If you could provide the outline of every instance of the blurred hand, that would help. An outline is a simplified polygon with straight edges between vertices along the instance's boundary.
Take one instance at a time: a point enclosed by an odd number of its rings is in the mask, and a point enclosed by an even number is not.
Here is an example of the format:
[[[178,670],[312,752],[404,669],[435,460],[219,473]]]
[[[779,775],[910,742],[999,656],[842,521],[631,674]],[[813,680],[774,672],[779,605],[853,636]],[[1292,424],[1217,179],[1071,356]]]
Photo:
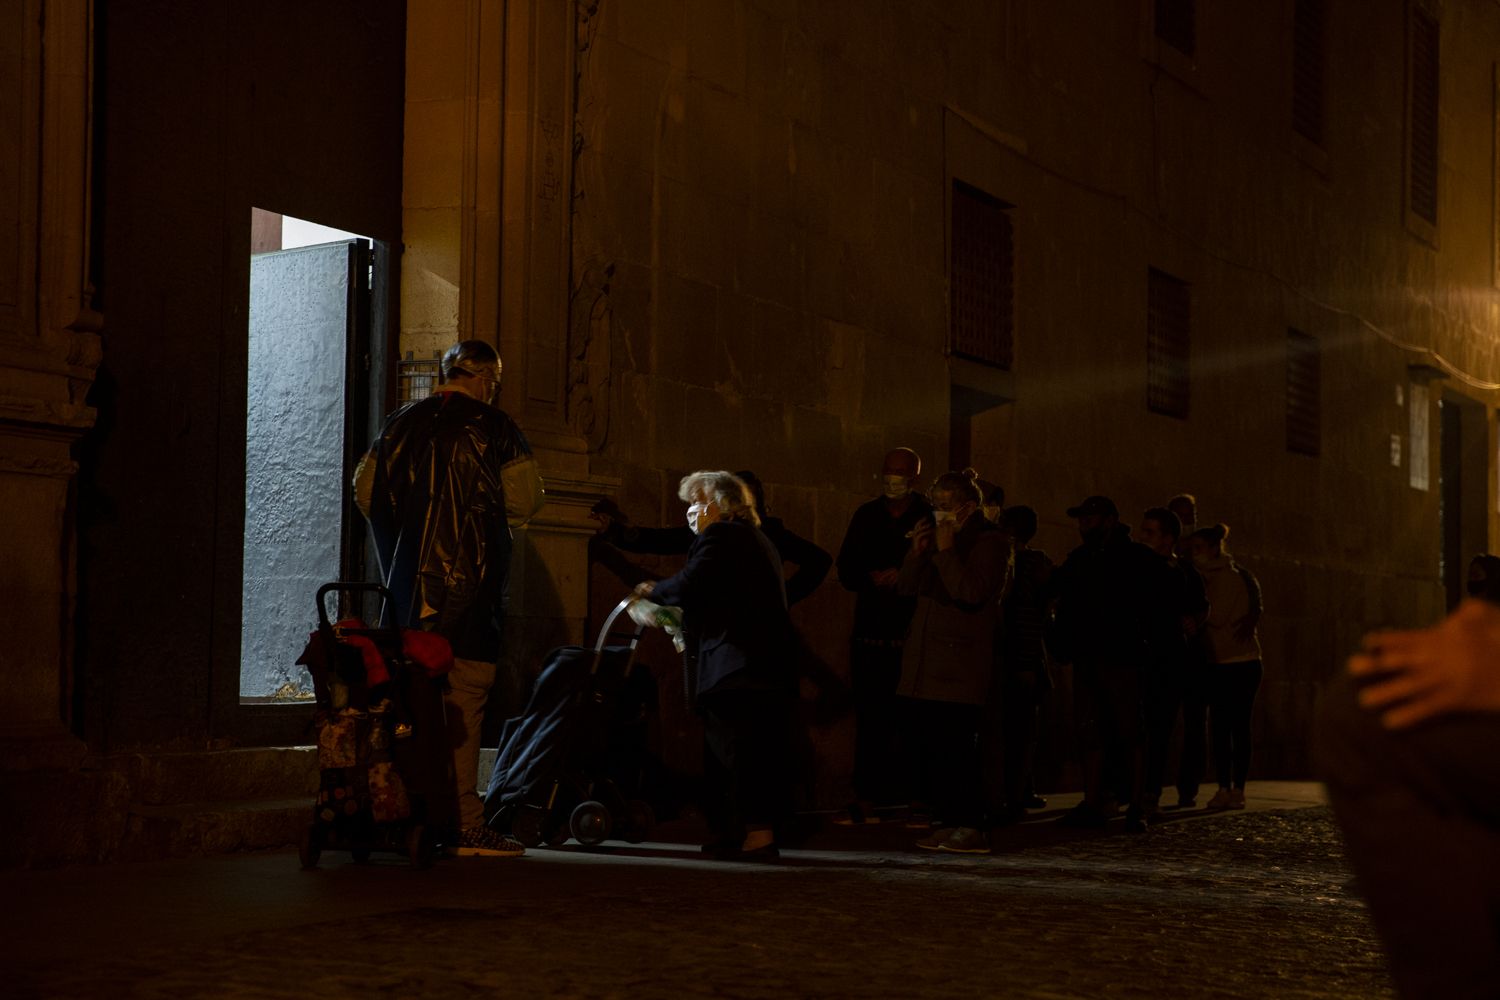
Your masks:
[[[643,581],[634,587],[632,593],[638,597],[649,597],[654,593],[655,585],[655,581]]]
[[[892,587],[896,586],[899,580],[899,570],[892,568],[882,570],[874,571],[870,574],[873,584],[878,587]]]
[[[1362,651],[1349,658],[1348,671],[1357,679],[1367,680],[1358,693],[1362,705],[1380,713],[1382,723],[1389,728],[1400,729],[1431,718],[1458,711],[1500,711],[1500,608],[1472,598],[1464,602],[1444,621],[1427,629],[1370,633],[1364,638]]]
[[[912,547],[914,552],[921,554],[931,548],[934,542],[935,527],[932,520],[924,518],[919,520],[912,533]]]

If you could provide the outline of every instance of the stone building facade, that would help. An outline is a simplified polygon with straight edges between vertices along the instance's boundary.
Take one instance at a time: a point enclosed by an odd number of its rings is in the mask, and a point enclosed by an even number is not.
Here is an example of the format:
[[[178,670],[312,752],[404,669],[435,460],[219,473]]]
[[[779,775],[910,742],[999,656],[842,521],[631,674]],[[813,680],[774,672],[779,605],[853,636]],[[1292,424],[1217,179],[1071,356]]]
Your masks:
[[[119,757],[298,742],[305,707],[244,705],[236,689],[244,512],[247,292],[252,208],[305,218],[370,237],[378,264],[363,436],[396,399],[400,357],[424,358],[459,335],[495,340],[507,364],[502,403],[532,435],[553,501],[517,546],[511,700],[542,649],[583,635],[623,586],[586,560],[590,504],[610,494],[641,523],[676,523],[675,481],[694,467],[755,468],[787,525],[834,552],[887,447],[916,447],[929,474],[970,464],[1042,515],[1038,544],[1060,559],[1075,541],[1064,510],[1089,493],[1111,494],[1126,516],[1187,490],[1264,583],[1266,674],[1257,720],[1262,774],[1302,776],[1318,689],[1367,627],[1430,621],[1442,612],[1469,554],[1488,548],[1496,527],[1500,308],[1496,155],[1500,7],[1482,0],[1041,3],[1034,0],[443,0],[342,5],[207,2],[122,5],[6,0],[0,188],[0,311],[0,535],[13,570],[4,577],[6,753],[0,792],[76,818],[74,786],[129,804],[138,771],[110,765]],[[830,580],[796,614],[811,651],[841,672],[852,599]],[[816,803],[838,804],[850,761],[847,723],[817,729]],[[676,708],[662,726],[669,758],[691,760],[691,726]],[[110,856],[121,832],[81,837],[54,856]],[[1058,728],[1050,770],[1066,781],[1068,747]]]

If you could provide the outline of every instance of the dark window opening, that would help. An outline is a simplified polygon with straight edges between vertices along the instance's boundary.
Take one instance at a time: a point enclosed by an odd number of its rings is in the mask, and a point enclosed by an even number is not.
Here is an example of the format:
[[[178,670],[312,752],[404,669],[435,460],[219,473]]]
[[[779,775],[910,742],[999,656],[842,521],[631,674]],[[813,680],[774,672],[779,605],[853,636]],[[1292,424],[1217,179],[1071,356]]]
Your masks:
[[[1189,57],[1194,56],[1196,36],[1195,0],[1155,0],[1154,29],[1156,37]]]
[[[1296,0],[1294,22],[1293,95],[1292,119],[1294,129],[1312,142],[1321,144],[1324,138],[1326,23],[1326,0]]]
[[[1438,211],[1439,120],[1439,26],[1437,20],[1427,12],[1414,7],[1411,16],[1409,143],[1409,205],[1414,214],[1435,225]]]
[[[1289,330],[1287,341],[1286,408],[1287,447],[1290,452],[1312,456],[1320,455],[1320,353],[1317,339],[1299,331]]]
[[[1147,367],[1148,408],[1153,412],[1185,419],[1189,412],[1189,357],[1190,301],[1188,284],[1155,269],[1149,269]]]
[[[971,186],[955,181],[952,190],[951,269],[951,351],[954,355],[1009,370],[1013,359],[1013,291],[1014,269],[1013,223],[1009,211],[1012,207]]]

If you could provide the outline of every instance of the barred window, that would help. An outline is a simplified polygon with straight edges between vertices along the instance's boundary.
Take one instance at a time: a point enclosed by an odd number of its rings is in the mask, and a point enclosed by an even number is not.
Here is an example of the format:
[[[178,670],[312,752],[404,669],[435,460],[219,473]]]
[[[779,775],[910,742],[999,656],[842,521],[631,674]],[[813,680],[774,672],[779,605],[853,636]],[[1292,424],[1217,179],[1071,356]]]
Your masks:
[[[405,403],[427,398],[439,383],[440,363],[440,352],[434,351],[431,359],[414,359],[413,352],[408,351],[405,358],[398,361],[399,401]]]
[[[952,193],[951,262],[951,352],[955,355],[1008,370],[1013,360],[1013,225],[1008,205],[969,185],[954,180]]]
[[[1320,379],[1320,351],[1317,339],[1292,328],[1287,335],[1286,409],[1287,449],[1292,452],[1312,456],[1320,455],[1321,384]]]
[[[1189,373],[1190,285],[1154,268],[1148,271],[1147,403],[1150,411],[1185,419],[1189,416]]]
[[[1312,142],[1321,144],[1323,140],[1325,99],[1326,0],[1296,0],[1294,17],[1293,88],[1292,121],[1294,129]]]
[[[1155,0],[1154,13],[1154,32],[1157,38],[1189,57],[1194,56],[1196,36],[1195,0]]]
[[[1410,102],[1408,130],[1409,205],[1411,212],[1436,226],[1438,207],[1439,132],[1439,24],[1435,17],[1415,2],[1411,8],[1410,31],[1409,79]]]

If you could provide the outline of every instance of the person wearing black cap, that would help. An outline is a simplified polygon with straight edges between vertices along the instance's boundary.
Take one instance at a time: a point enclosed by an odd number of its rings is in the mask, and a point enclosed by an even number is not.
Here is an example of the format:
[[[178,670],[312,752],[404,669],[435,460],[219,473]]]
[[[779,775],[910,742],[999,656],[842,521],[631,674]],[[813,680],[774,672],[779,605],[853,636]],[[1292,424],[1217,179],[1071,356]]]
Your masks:
[[[457,837],[447,843],[459,855],[514,856],[525,852],[519,843],[486,828],[477,784],[478,760],[484,707],[495,678],[501,643],[500,626],[512,545],[511,529],[534,515],[543,504],[542,482],[530,448],[518,425],[497,406],[502,366],[496,350],[484,341],[466,340],[452,346],[441,360],[442,383],[429,397],[408,403],[390,416],[355,473],[355,500],[369,520],[384,582],[394,596],[386,624],[435,632],[449,640],[455,659],[445,699],[458,796]]]
[[[1084,801],[1062,818],[1069,825],[1102,827],[1121,798],[1127,803],[1127,830],[1145,830],[1144,783],[1145,771],[1144,674],[1149,665],[1152,638],[1159,630],[1155,620],[1168,605],[1168,570],[1149,548],[1131,539],[1128,527],[1119,523],[1117,506],[1107,497],[1095,495],[1067,511],[1068,516],[1077,519],[1082,541],[1054,576],[1057,601],[1054,657],[1074,667],[1075,719],[1084,756]]]

